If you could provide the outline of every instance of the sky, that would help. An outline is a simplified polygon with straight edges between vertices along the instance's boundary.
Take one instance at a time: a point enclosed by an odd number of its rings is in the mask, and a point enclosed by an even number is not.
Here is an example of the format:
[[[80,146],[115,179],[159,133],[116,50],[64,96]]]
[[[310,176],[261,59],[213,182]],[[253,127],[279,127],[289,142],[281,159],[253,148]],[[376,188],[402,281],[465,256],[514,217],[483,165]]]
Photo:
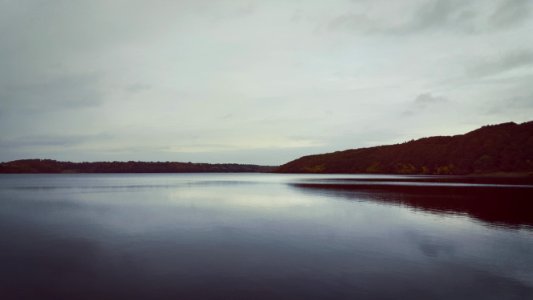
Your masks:
[[[243,0],[145,1],[100,0],[78,1],[0,0],[0,161],[30,158],[46,158],[75,161],[130,160],[252,163],[278,165],[305,155],[355,148],[397,143],[427,136],[461,134],[484,125],[513,121],[518,123],[533,120],[533,0],[409,0],[247,1]]]

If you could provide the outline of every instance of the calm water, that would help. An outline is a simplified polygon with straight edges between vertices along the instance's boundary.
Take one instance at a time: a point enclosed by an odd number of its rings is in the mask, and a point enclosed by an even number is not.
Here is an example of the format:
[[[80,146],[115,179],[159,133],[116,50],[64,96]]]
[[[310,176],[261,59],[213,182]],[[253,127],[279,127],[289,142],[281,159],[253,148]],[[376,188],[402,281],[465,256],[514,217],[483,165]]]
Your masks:
[[[375,177],[250,174],[154,174],[124,175],[77,174],[73,175],[0,175],[0,299],[345,299],[533,299],[533,189],[529,187],[419,183],[413,184],[400,177]],[[352,179],[373,179],[365,184]]]

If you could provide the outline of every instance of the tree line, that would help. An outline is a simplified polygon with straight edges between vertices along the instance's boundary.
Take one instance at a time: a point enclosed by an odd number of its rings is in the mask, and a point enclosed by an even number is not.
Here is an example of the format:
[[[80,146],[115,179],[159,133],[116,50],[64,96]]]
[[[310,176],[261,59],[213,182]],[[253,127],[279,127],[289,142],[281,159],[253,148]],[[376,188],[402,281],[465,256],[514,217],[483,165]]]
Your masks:
[[[438,136],[419,139],[399,144],[347,150],[324,154],[306,156],[290,162],[279,167],[276,171],[284,173],[379,173],[402,174],[475,174],[505,172],[533,172],[533,120],[522,124],[508,123],[485,126],[466,134],[453,136]]]
[[[132,161],[122,162],[118,161],[106,162],[67,162],[48,159],[26,159],[0,163],[0,173],[179,173],[202,172],[267,172],[273,170],[273,167],[248,164],[220,164],[173,162],[152,162]]]

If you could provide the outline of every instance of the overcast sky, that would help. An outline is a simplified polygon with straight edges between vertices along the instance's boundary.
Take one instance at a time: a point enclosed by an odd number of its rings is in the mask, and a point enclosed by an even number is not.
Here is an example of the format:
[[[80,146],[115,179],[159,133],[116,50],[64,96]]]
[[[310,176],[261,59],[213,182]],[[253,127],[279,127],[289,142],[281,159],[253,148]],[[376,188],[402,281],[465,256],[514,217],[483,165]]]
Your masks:
[[[425,136],[460,134],[484,125],[511,121],[522,122],[533,119],[533,1],[526,0],[348,1],[202,1],[44,1],[0,0],[0,161],[28,158],[48,158],[73,161],[122,160],[221,162],[280,164],[303,155],[400,142]]]

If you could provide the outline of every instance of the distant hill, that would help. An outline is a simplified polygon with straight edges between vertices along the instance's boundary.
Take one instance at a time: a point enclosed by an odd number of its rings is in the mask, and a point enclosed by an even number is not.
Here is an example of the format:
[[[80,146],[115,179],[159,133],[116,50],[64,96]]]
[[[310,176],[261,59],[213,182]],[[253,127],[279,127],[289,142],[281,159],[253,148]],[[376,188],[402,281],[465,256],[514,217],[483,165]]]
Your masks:
[[[381,173],[404,174],[479,174],[505,172],[533,172],[533,120],[522,124],[508,123],[486,126],[462,135],[448,136],[439,136],[424,138],[399,144],[355,149],[315,155],[305,156],[280,166],[276,171],[283,173]]]
[[[0,173],[181,173],[204,172],[271,172],[275,167],[262,166],[245,164],[218,164],[196,163],[170,162],[139,162],[135,161],[121,162],[83,162],[79,163],[73,162],[65,162],[47,159],[28,159],[26,160],[19,160],[8,162],[0,163]]]

